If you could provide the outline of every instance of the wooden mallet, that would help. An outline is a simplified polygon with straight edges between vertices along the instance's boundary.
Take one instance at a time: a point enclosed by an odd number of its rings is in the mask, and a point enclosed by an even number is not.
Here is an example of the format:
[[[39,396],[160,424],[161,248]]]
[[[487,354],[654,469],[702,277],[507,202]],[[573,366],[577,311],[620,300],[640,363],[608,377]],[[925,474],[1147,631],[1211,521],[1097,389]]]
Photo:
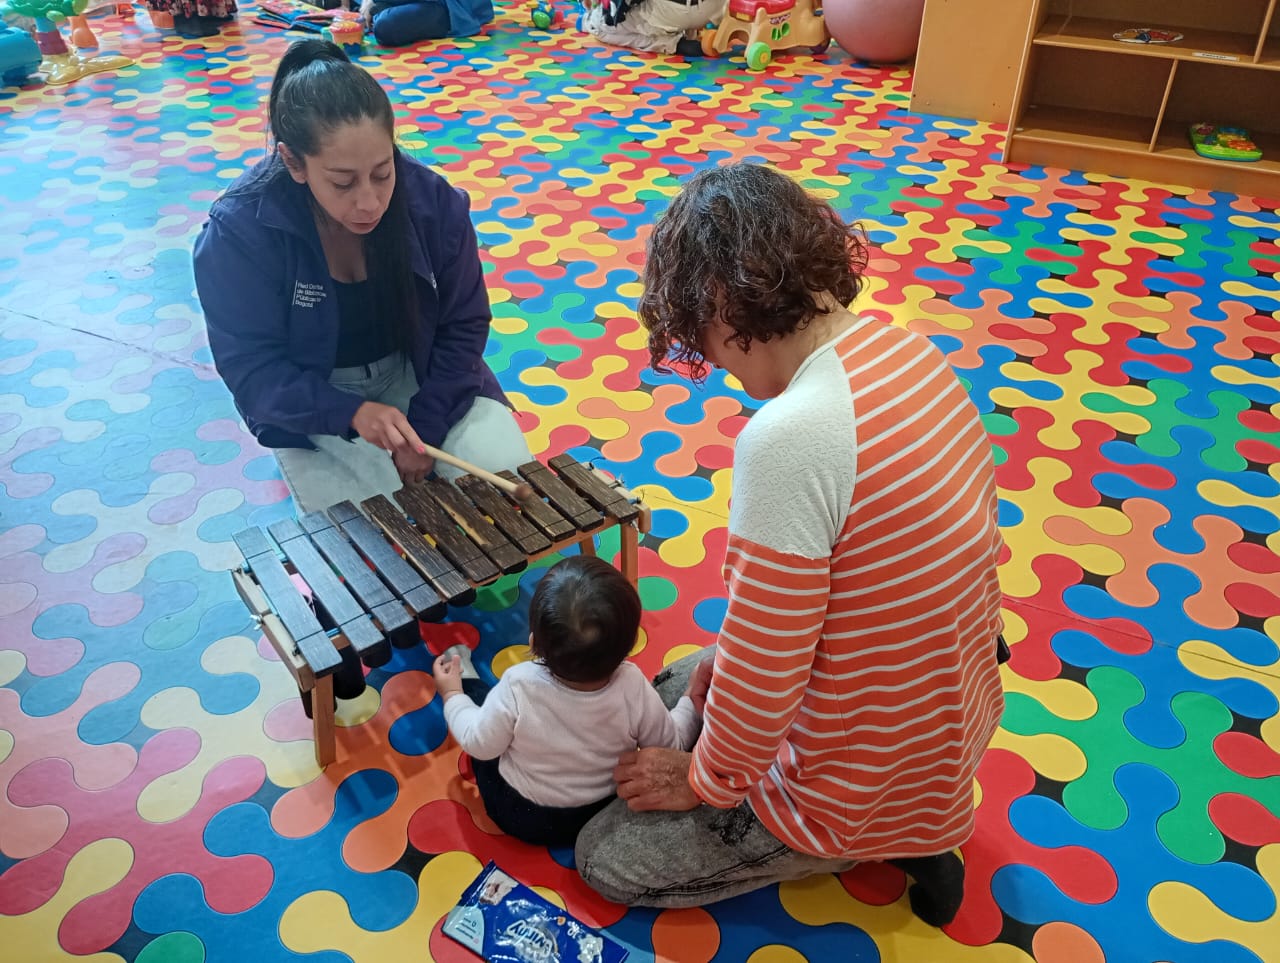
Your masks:
[[[514,482],[467,462],[448,453],[424,443],[422,452],[435,459],[453,466],[488,482],[518,501],[533,497],[534,493],[532,487],[524,482]]]

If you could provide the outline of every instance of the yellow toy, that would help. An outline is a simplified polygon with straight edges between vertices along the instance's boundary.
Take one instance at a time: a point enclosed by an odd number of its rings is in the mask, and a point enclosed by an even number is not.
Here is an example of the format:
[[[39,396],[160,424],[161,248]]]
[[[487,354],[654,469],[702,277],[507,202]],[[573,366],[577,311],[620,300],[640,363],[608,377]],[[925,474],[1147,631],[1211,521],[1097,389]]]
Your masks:
[[[737,45],[745,45],[745,57],[748,68],[754,71],[762,70],[770,63],[774,51],[807,46],[814,54],[825,51],[831,39],[820,9],[814,0],[731,0],[724,19],[718,27],[705,29],[701,35],[703,53],[709,57],[715,57]]]

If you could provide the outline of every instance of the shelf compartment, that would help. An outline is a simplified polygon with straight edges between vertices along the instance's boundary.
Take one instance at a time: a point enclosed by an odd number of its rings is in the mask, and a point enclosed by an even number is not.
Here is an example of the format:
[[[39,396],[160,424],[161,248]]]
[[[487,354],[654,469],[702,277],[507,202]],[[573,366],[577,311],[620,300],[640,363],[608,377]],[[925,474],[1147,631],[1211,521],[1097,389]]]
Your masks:
[[[1170,173],[1161,179],[1185,185],[1266,198],[1280,199],[1280,135],[1266,132],[1255,133],[1255,142],[1263,149],[1264,157],[1256,162],[1223,161],[1205,158],[1196,153],[1188,138],[1185,125],[1178,127],[1167,123],[1160,133],[1151,159]]]
[[[1190,185],[1210,179],[1216,189],[1269,197],[1280,195],[1280,120],[1273,105],[1280,100],[1280,71],[1254,71],[1249,85],[1239,84],[1239,72],[1219,69],[1209,64],[1181,63],[1177,71],[1153,151],[1161,162],[1196,166],[1200,181],[1185,180]],[[1263,158],[1255,162],[1225,161],[1202,157],[1196,153],[1188,137],[1188,127],[1198,121],[1245,127],[1263,152]]]
[[[1251,58],[1272,5],[1270,0],[1220,0],[1214,3],[1202,0],[1078,0],[1046,0],[1042,8],[1049,17],[1070,18],[1073,24],[1083,20],[1102,21],[1117,25],[1107,36],[1121,29],[1139,27],[1172,29],[1186,34],[1183,47],[1191,37],[1219,34],[1248,37],[1250,42],[1248,50]]]
[[[1153,152],[1131,146],[1096,147],[1079,140],[1056,142],[1012,136],[1007,163],[1037,165],[1103,175],[1143,179],[1159,184],[1169,184],[1280,200],[1280,136],[1268,134],[1257,138],[1266,155],[1261,161],[1248,163],[1209,160],[1195,153],[1184,131],[1171,129],[1162,130]]]
[[[1154,130],[1154,119],[1106,111],[1051,105],[1032,105],[1027,108],[1018,126],[1012,133],[1015,140],[1062,144],[1076,144],[1108,150],[1145,152],[1150,144]]]
[[[1280,99],[1280,73],[1273,71],[1252,71],[1249,84],[1241,84],[1238,71],[1218,69],[1215,65],[1196,63],[1181,63],[1177,72],[1165,111],[1162,133],[1168,128],[1185,137],[1186,128],[1190,123],[1205,122],[1248,128],[1252,133],[1264,136],[1270,132],[1280,131],[1280,119],[1276,114],[1275,105]]]
[[[1253,64],[1259,32],[1240,33],[1194,27],[1176,27],[1160,23],[1053,15],[1049,17],[1033,40],[1036,45],[1056,46],[1168,59],[1212,60],[1218,62]],[[1184,34],[1182,41],[1166,44],[1136,44],[1114,40],[1114,34],[1135,26],[1171,29]]]
[[[1254,132],[1253,139],[1262,150],[1264,155],[1261,160],[1250,162],[1219,160],[1203,157],[1195,152],[1187,133],[1188,124],[1167,123],[1159,133],[1155,147],[1155,153],[1166,158],[1193,161],[1203,165],[1210,165],[1226,174],[1247,174],[1251,172],[1271,174],[1280,174],[1280,134],[1269,132]]]
[[[1057,47],[1039,47],[1031,50],[1030,81],[1025,97],[1025,107],[1015,119],[1012,134],[1023,139],[1059,143],[1080,142],[1105,149],[1148,149],[1156,131],[1156,121],[1176,62],[1168,59],[1135,58],[1115,53]]]

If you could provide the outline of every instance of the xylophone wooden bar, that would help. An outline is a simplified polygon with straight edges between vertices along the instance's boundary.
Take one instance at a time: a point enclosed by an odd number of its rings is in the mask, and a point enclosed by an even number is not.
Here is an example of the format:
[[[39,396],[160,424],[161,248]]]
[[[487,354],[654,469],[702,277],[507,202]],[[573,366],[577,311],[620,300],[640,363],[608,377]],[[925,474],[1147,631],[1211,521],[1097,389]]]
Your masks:
[[[418,531],[431,537],[439,551],[456,570],[460,571],[468,583],[485,583],[497,577],[500,570],[478,545],[460,531],[450,515],[421,487],[411,488],[406,487],[395,493],[396,500],[411,518]]]
[[[329,516],[381,576],[386,579],[390,587],[421,620],[438,621],[445,615],[446,602],[432,586],[426,583],[418,572],[402,558],[395,548],[368,519],[348,500],[327,509]]]
[[[245,558],[247,567],[260,587],[272,609],[276,613],[316,678],[333,673],[341,663],[340,657],[328,640],[326,631],[292,582],[267,535],[259,529],[249,529],[235,534],[234,539]]]
[[[389,642],[384,633],[341,581],[297,522],[291,518],[273,523],[268,530],[298,573],[308,585],[331,626],[342,633],[361,658],[381,664],[390,657]]]
[[[615,518],[620,522],[630,522],[638,516],[640,509],[634,504],[620,494],[617,488],[606,485],[592,469],[578,462],[568,455],[560,455],[553,458],[547,463],[561,475],[570,481],[577,490],[600,511]]]
[[[526,558],[547,550],[552,541],[537,528],[499,492],[484,481],[473,476],[463,476],[457,480],[457,485],[480,511],[490,518],[495,526],[523,553]]]
[[[517,504],[525,516],[553,542],[567,538],[578,530],[577,526],[536,495],[517,500]],[[519,484],[520,478],[512,472],[503,470],[497,473],[501,478]]]
[[[374,618],[392,644],[402,649],[416,643],[421,638],[415,614],[395,596],[358,552],[324,514],[316,512],[300,515],[298,522],[322,556],[327,560],[349,589]],[[439,602],[438,598],[433,598],[432,606]]]
[[[528,566],[527,553],[519,549],[509,541],[490,519],[483,514],[464,492],[448,481],[435,477],[425,481],[423,487],[434,501],[503,574],[512,574],[523,570]]]
[[[559,512],[569,519],[582,531],[590,531],[600,526],[604,520],[603,515],[589,504],[546,467],[535,461],[520,466],[518,472],[539,493],[546,497]]]
[[[477,588],[546,556],[576,546],[584,553],[595,555],[594,534],[617,524],[621,536],[620,570],[636,584],[639,534],[649,529],[649,510],[619,486],[566,455],[552,460],[555,474],[536,461],[517,469],[538,494],[512,499],[479,477],[467,476],[453,484],[437,478],[395,493],[403,511],[382,495],[362,501],[360,511],[350,501],[270,526],[269,532],[251,528],[234,536],[247,562],[232,574],[238,591],[295,678],[313,721],[318,762],[323,766],[335,758],[333,693],[360,691],[351,683],[364,684],[359,664],[380,665],[390,656],[390,642],[398,646],[419,645],[417,618],[440,619],[447,604],[470,604]],[[315,611],[299,592],[290,572],[301,578],[313,599]]]
[[[424,539],[385,496],[379,495],[362,501],[362,507],[372,520],[400,549],[444,599],[453,605],[467,605],[474,601],[474,589],[465,578],[452,568],[442,554]]]

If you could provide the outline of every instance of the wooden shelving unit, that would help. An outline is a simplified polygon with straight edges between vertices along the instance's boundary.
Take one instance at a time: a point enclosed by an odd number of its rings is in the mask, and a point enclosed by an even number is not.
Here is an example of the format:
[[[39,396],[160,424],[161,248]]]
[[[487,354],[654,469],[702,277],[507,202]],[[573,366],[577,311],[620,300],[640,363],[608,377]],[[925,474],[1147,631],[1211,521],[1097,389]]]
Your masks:
[[[1280,0],[1034,0],[1014,94],[1004,161],[1081,169],[1266,197],[1280,196]],[[1187,129],[1197,121],[1247,127],[1265,154],[1259,162],[1233,162],[1200,157],[1191,146]],[[1113,35],[1132,27],[1159,28],[1183,33],[1182,39],[1172,44],[1134,44],[1116,40]]]

